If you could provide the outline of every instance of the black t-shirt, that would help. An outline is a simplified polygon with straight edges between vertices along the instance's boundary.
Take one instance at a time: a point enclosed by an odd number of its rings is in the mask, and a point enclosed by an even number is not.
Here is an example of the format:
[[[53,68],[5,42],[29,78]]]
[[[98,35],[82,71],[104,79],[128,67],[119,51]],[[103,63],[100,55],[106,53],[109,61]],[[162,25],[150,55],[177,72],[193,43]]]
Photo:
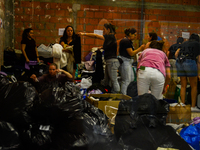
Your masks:
[[[27,56],[29,60],[37,60],[37,57],[35,49],[36,45],[36,43],[34,39],[28,40],[30,39],[23,39],[21,42],[21,44],[26,44],[25,51]]]
[[[78,37],[77,33],[74,38],[69,44],[67,43],[67,39],[66,39],[62,37],[60,39],[60,43],[63,42],[66,44],[67,44],[71,46],[74,45],[73,48],[75,62],[76,64],[81,63],[81,40],[79,35]]]
[[[178,50],[181,46],[182,45],[177,43],[172,45],[171,46],[169,49],[169,53],[170,51],[169,55],[169,59],[175,59],[175,53],[177,50],[177,48]]]
[[[200,55],[200,43],[196,41],[188,41],[184,42],[181,46],[181,48],[179,54],[179,55],[182,54],[186,56],[186,59],[191,59],[196,60],[198,55]]]
[[[124,38],[120,41],[119,52],[120,56],[127,57],[125,58],[130,58],[132,57],[128,54],[127,49],[128,48],[132,48],[133,51],[134,49],[134,48],[132,44],[133,44],[131,40],[130,40],[126,37]]]
[[[107,34],[109,35],[104,35],[104,38],[105,40],[103,44],[104,54],[104,58],[105,60],[113,58],[117,58],[117,44],[116,39],[114,34]]]

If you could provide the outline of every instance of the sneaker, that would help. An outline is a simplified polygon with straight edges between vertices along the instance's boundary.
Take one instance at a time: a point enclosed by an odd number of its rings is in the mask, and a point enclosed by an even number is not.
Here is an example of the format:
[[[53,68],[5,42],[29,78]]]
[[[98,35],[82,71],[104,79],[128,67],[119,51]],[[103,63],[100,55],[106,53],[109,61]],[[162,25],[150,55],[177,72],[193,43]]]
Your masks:
[[[200,112],[200,109],[195,106],[196,107],[191,107],[191,111],[194,112]]]

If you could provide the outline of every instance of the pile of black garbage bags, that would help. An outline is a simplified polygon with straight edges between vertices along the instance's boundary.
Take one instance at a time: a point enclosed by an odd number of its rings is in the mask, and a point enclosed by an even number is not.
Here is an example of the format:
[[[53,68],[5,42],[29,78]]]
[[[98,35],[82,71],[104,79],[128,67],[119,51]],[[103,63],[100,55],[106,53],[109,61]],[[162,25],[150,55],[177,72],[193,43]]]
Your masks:
[[[155,150],[159,147],[168,148],[174,148],[182,150],[189,150],[190,148],[186,142],[178,136],[172,127],[165,125],[165,121],[168,111],[168,104],[162,100],[156,100],[151,94],[147,94],[133,98],[129,101],[123,100],[120,102],[118,112],[115,121],[114,135],[111,131],[109,127],[108,119],[102,111],[82,99],[79,88],[78,88],[72,83],[66,83],[64,87],[57,86],[49,88],[40,93],[39,93],[33,85],[28,82],[11,82],[5,77],[7,76],[0,75],[0,149],[3,150],[137,150]]]

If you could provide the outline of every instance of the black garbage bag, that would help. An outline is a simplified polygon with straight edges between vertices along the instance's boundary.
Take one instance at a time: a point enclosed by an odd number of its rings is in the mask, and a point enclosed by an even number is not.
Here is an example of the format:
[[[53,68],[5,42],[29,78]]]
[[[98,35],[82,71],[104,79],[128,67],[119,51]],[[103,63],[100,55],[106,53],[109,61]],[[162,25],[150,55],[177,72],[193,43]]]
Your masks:
[[[10,83],[6,76],[1,74],[0,75],[0,89],[4,86]]]
[[[182,150],[192,150],[188,144],[181,138],[171,126],[166,126],[157,122],[157,124],[156,128],[149,128],[147,125],[149,121],[148,118],[147,118],[143,116],[143,117],[139,119],[137,129],[131,129],[127,131],[129,132],[124,133],[120,138],[118,144],[127,150],[132,150],[136,149],[141,150],[155,150],[159,147],[164,148],[172,148]]]
[[[115,120],[115,128],[114,128],[117,139],[119,139],[121,135],[125,133],[131,128],[137,128],[138,126],[138,121],[142,115],[147,117],[149,121],[147,125],[147,126],[152,127],[156,127],[157,123],[158,122],[159,122],[164,125],[166,124],[166,120],[167,114],[169,111],[169,104],[163,100],[158,100],[151,94],[146,93],[137,97],[130,99],[132,100],[121,101],[118,107],[120,107],[118,109],[117,116]],[[128,124],[124,123],[121,119],[126,121]]]
[[[0,93],[0,98],[1,96],[0,103],[0,120],[3,120],[11,123],[16,126],[18,130],[27,127],[28,123],[30,120],[30,118],[27,112],[33,105],[34,101],[37,101],[38,99],[38,95],[35,89],[30,83],[26,82],[14,82],[16,83],[12,83],[8,84],[1,88]]]
[[[115,138],[108,126],[107,118],[103,112],[97,108],[87,102],[84,102],[84,110],[78,114],[77,114],[71,118],[63,120],[63,123],[58,126],[60,127],[56,127],[54,131],[53,140],[54,145],[52,146],[57,150],[67,149],[72,150],[103,150],[101,149],[108,150],[117,150],[117,146],[116,148],[117,143]]]
[[[17,131],[13,125],[7,122],[1,121],[0,124],[0,149],[3,150],[13,150],[18,148],[20,144],[19,135]]]
[[[22,134],[21,135],[21,143],[20,150],[47,150],[51,149],[51,144],[52,140],[51,139],[51,135],[53,130],[53,126],[48,124],[45,124],[45,121],[43,125],[42,121],[40,124],[39,122],[37,123],[30,124],[29,129],[24,130]]]
[[[128,86],[127,89],[127,95],[133,98],[134,97],[138,96],[137,86],[137,82],[136,81],[132,81]]]

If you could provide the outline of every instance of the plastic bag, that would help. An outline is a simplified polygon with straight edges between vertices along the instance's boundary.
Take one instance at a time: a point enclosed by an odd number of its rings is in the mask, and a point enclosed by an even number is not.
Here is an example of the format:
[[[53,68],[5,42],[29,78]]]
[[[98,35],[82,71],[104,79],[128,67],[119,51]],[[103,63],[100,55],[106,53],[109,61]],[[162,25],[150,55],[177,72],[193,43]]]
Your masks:
[[[85,66],[86,70],[91,71],[95,70],[94,69],[94,61],[92,59],[91,61],[87,61],[85,62]]]
[[[199,144],[200,138],[199,139],[200,131],[197,127],[198,125],[198,124],[196,125],[191,125],[182,129],[180,133],[180,136],[189,144],[196,150],[199,150],[200,148]]]
[[[18,133],[13,125],[7,122],[0,122],[0,134],[1,132],[0,137],[0,149],[5,150],[9,150],[18,148],[20,144],[19,135],[19,133]]]
[[[89,78],[82,78],[81,83],[81,88],[87,89],[88,88],[92,85],[92,81],[90,76]]]

